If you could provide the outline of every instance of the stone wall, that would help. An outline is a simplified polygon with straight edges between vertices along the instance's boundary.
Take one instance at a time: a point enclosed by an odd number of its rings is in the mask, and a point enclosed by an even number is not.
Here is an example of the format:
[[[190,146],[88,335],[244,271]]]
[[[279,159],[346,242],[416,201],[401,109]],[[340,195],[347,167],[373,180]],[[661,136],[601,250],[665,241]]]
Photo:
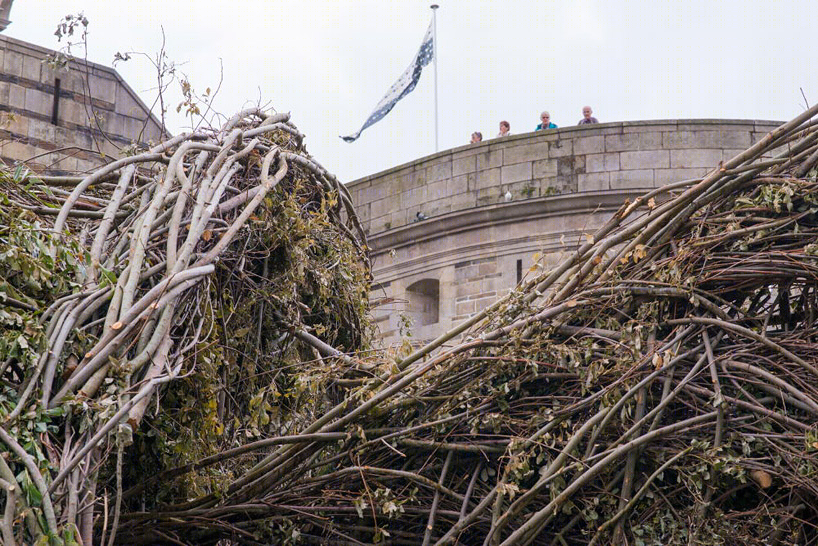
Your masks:
[[[758,121],[691,120],[600,124],[513,136],[442,152],[348,184],[358,211],[369,233],[375,283],[371,296],[377,325],[386,344],[398,341],[408,319],[415,323],[411,330],[415,340],[430,340],[487,307],[526,278],[558,264],[617,210],[623,202],[669,182],[699,178],[754,143],[779,123]],[[418,293],[416,286],[434,286],[437,294],[437,322],[429,323],[430,291]],[[416,212],[421,212],[429,218],[416,222]],[[508,190],[513,196],[509,203],[503,196]]]
[[[132,90],[113,69],[85,61],[72,61],[64,68],[54,70],[45,60],[53,51],[5,36],[0,36],[0,158],[9,165],[35,157],[28,165],[34,170],[55,173],[71,173],[92,168],[102,163],[99,151],[108,158],[118,158],[121,150],[138,142],[159,141],[163,136],[160,124],[149,114],[149,110]]]
[[[623,122],[571,127],[494,139],[441,152],[350,183],[349,187],[361,218],[372,233],[379,233],[411,223],[419,211],[428,217],[500,202],[508,190],[515,200],[578,192],[655,187],[669,182],[702,176],[708,169],[744,150],[778,124],[770,121],[695,120],[662,120],[642,122]]]

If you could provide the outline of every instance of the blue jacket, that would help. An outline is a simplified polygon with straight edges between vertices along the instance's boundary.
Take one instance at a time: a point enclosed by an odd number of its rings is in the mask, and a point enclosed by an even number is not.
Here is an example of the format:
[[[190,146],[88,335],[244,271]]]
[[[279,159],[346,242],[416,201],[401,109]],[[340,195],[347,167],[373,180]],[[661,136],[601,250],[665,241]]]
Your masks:
[[[543,127],[542,124],[537,125],[535,131],[537,131],[545,129],[554,129],[559,127],[555,124],[551,122],[550,121],[547,127]]]

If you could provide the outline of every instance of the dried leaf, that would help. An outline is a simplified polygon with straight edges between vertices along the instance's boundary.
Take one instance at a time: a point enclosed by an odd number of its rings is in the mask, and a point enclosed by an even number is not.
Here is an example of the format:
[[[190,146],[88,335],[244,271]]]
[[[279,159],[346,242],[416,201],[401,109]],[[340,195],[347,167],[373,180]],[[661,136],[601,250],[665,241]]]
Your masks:
[[[750,473],[750,477],[757,482],[760,487],[764,489],[769,488],[772,484],[772,478],[770,474],[763,470],[754,470]]]

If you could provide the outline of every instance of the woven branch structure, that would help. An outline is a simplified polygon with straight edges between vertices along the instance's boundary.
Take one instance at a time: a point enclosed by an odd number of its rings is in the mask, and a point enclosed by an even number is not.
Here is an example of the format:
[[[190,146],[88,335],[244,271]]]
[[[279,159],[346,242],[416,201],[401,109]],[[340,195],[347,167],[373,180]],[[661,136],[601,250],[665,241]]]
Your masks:
[[[82,262],[69,267],[74,283],[26,296],[26,286],[7,293],[5,306],[43,326],[27,333],[31,357],[9,356],[2,370],[7,391],[0,439],[7,447],[0,471],[9,509],[1,530],[12,539],[38,534],[136,544],[663,544],[818,544],[818,128],[815,107],[780,127],[703,178],[669,184],[626,204],[552,271],[535,264],[522,284],[491,306],[418,350],[370,351],[365,305],[368,271],[365,241],[344,188],[303,152],[300,133],[283,117],[243,112],[214,135],[188,135],[137,156],[150,170],[128,157],[84,179],[69,193],[52,190],[61,181],[44,179],[35,187],[52,188],[48,202],[63,202],[56,216],[30,198],[16,204],[55,234],[38,242],[49,257],[90,248]]]

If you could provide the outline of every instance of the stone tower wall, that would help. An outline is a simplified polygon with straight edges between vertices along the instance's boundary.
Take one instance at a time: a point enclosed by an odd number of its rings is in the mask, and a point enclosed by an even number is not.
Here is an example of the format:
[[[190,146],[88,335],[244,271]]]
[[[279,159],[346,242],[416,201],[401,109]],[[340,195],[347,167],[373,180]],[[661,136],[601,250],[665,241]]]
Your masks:
[[[398,340],[402,314],[412,319],[414,338],[431,339],[487,306],[513,288],[519,280],[558,263],[582,240],[596,230],[624,201],[671,182],[699,178],[743,150],[777,126],[778,122],[733,120],[666,120],[658,121],[613,123],[565,128],[495,139],[442,152],[347,184],[369,236],[376,285],[371,295],[381,333],[387,343]],[[431,297],[437,297],[437,322],[429,322]],[[427,219],[417,221],[418,211]]]

